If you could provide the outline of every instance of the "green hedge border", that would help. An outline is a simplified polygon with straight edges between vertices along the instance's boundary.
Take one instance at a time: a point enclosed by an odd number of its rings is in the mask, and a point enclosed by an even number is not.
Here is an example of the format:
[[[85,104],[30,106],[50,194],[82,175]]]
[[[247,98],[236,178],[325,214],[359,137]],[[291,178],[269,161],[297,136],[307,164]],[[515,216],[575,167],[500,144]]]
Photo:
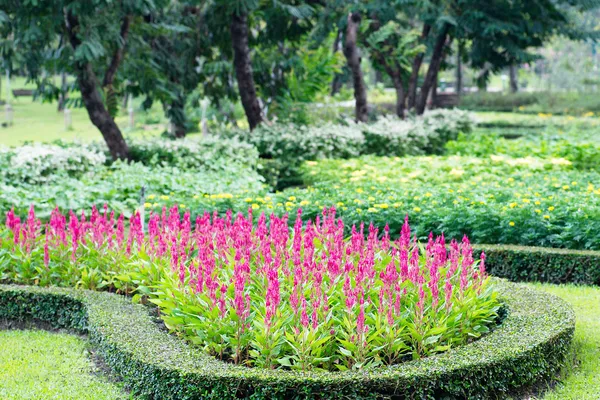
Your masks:
[[[600,251],[592,251],[507,245],[474,245],[474,251],[478,254],[484,250],[486,254],[486,268],[491,275],[508,279],[512,281],[526,282],[569,283],[592,285],[600,285]]]
[[[129,298],[109,293],[82,291],[71,289],[0,285],[0,320],[43,323],[51,326],[88,334],[92,345],[114,373],[123,379],[132,392],[144,398],[161,399],[289,399],[440,398],[467,398],[472,399],[498,397],[505,393],[550,377],[560,369],[572,341],[575,324],[574,312],[569,305],[557,297],[498,279],[496,286],[508,310],[507,317],[495,331],[472,343],[436,356],[391,367],[382,367],[375,371],[345,372],[299,372],[252,369],[223,363],[189,346],[182,340],[168,333],[145,306],[133,304]]]

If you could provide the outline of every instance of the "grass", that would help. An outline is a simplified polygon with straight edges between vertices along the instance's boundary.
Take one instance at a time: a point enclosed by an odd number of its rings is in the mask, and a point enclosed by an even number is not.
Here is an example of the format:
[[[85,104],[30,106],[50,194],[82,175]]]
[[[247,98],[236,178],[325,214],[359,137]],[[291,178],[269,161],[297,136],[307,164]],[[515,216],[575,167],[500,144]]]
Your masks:
[[[600,287],[592,287],[569,285],[530,284],[533,288],[551,293],[560,297],[567,301],[574,307],[577,319],[573,355],[574,361],[565,368],[564,375],[556,386],[544,394],[540,399],[547,400],[587,400],[600,399]]]
[[[125,399],[130,397],[121,388],[101,375],[88,356],[86,340],[73,335],[54,333],[43,331],[16,330],[14,331],[0,331],[0,391],[0,399],[75,399],[80,400]]]
[[[95,140],[103,140],[100,132],[91,122],[85,108],[71,108],[72,127],[68,131],[65,127],[63,112],[57,112],[57,104],[41,103],[33,100],[29,97],[21,97],[10,102],[13,109],[13,126],[0,126],[0,144],[11,146],[19,145],[26,141],[49,142],[57,139],[90,141]],[[130,131],[128,125],[128,116],[126,111],[122,110],[115,120],[125,135],[157,135],[165,129],[164,120],[158,105],[149,112],[140,111],[138,107],[134,107],[135,129]],[[0,107],[0,123],[4,123],[6,118],[4,108]]]

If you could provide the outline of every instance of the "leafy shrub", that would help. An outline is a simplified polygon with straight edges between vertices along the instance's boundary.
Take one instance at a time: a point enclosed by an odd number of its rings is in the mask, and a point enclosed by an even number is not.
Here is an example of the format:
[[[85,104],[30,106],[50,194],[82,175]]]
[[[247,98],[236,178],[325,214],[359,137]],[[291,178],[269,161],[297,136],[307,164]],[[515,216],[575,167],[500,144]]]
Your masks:
[[[132,160],[148,166],[162,166],[175,167],[183,169],[220,171],[225,172],[239,166],[256,169],[258,161],[258,152],[252,145],[240,141],[235,138],[226,140],[219,138],[208,136],[200,138],[193,138],[189,137],[176,140],[172,140],[161,138],[134,139],[129,141],[130,155]]]
[[[248,368],[222,363],[169,334],[157,324],[146,308],[118,295],[68,289],[13,286],[0,286],[0,320],[49,323],[58,328],[65,328],[88,334],[93,347],[115,374],[121,378],[132,393],[143,398],[178,399],[185,398],[234,399],[256,399],[318,398],[325,400],[344,398],[352,399],[467,398],[471,399],[502,398],[515,390],[555,375],[563,365],[572,341],[575,323],[574,312],[565,302],[554,296],[506,282],[493,282],[500,294],[499,298],[508,308],[507,316],[497,329],[474,343],[452,349],[445,353],[404,364],[402,368],[382,366],[369,371],[321,372],[314,371],[302,372]]]
[[[485,251],[486,257],[486,269],[495,276],[506,278],[513,281],[546,282],[557,284],[572,283],[600,286],[600,252],[592,251],[582,251],[533,247],[498,245],[476,245],[477,251]]]
[[[591,112],[596,113],[600,112],[600,101],[596,93],[591,92],[587,93],[583,92],[520,92],[516,93],[494,92],[478,92],[463,95],[459,103],[459,107],[463,109],[477,111],[494,111],[563,114],[579,115]]]
[[[459,135],[457,140],[446,143],[447,154],[467,155],[481,157],[503,154],[512,157],[524,157],[531,156],[545,158],[562,158],[571,162],[575,168],[585,169],[600,166],[600,145],[593,142],[579,142],[564,134],[556,134],[550,133],[532,137],[525,137],[514,140],[509,140],[492,133],[485,135]]]
[[[86,173],[102,167],[106,161],[105,155],[92,147],[81,143],[66,148],[58,144],[32,143],[17,147],[0,147],[0,181],[6,182],[19,181],[30,184],[40,184],[51,180],[55,175],[79,177]]]
[[[268,125],[264,124],[250,133],[237,131],[228,131],[220,134],[224,137],[237,137],[252,144],[257,148],[262,161],[262,174],[273,187],[280,189],[300,184],[299,168],[302,162],[330,158],[350,158],[365,154],[394,155],[398,156],[443,153],[445,142],[457,138],[459,132],[469,133],[475,123],[469,113],[458,110],[434,110],[423,117],[400,120],[394,117],[382,118],[372,124],[360,124],[336,125],[329,123],[317,127],[279,124]]]
[[[395,364],[407,359],[415,359],[445,351],[490,331],[500,306],[487,280],[483,260],[476,265],[468,239],[451,243],[448,254],[443,237],[431,238],[424,250],[411,240],[410,228],[406,220],[400,240],[392,242],[386,231],[380,240],[377,230],[371,226],[366,242],[363,231],[354,228],[350,240],[344,241],[344,226],[332,210],[324,211],[322,220],[304,225],[299,212],[293,235],[289,235],[287,219],[271,215],[269,229],[263,213],[254,227],[251,214],[246,218],[240,214],[233,220],[230,211],[223,219],[207,214],[198,218],[193,232],[189,212],[182,219],[177,208],[149,217],[147,237],[138,214],[134,215],[127,229],[122,217],[93,209],[89,219],[70,213],[69,221],[55,209],[42,237],[41,225],[32,208],[25,222],[9,211],[6,224],[10,234],[3,240],[2,253],[12,254],[5,263],[0,261],[0,276],[6,281],[122,290],[128,284],[153,288],[150,301],[160,306],[167,326],[183,334],[206,351],[223,360],[268,368],[283,367],[304,371],[313,369],[344,370]]]
[[[78,178],[63,176],[54,176],[52,180],[42,185],[35,185],[17,181],[0,182],[0,210],[9,210],[14,207],[17,213],[25,214],[31,204],[36,204],[41,217],[47,219],[55,207],[80,211],[94,204],[100,208],[106,203],[113,209],[129,215],[146,202],[154,204],[177,201],[189,207],[206,203],[204,195],[251,192],[257,194],[263,192],[263,179],[255,170],[233,164],[227,166],[227,170],[219,172],[186,170],[171,166],[159,167],[147,166],[137,163],[116,162],[111,165],[100,167]],[[147,196],[145,200],[140,197],[143,187]]]

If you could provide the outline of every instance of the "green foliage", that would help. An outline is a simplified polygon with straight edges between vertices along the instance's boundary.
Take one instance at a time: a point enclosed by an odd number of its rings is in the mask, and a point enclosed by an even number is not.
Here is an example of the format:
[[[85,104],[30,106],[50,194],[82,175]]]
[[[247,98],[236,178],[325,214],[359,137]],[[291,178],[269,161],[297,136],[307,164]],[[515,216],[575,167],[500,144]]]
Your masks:
[[[278,201],[283,202],[289,197],[295,198],[286,208],[302,207],[306,216],[315,217],[324,205],[335,205],[345,222],[350,225],[362,221],[371,221],[381,228],[388,222],[392,232],[399,232],[404,215],[409,214],[420,238],[425,239],[429,231],[444,232],[447,237],[460,238],[465,233],[476,243],[515,244],[580,249],[599,249],[600,191],[596,186],[600,178],[596,171],[574,171],[567,160],[557,159],[514,158],[499,156],[479,158],[453,156],[449,157],[413,157],[401,158],[379,157],[363,157],[351,160],[323,160],[305,164],[303,168],[305,182],[313,186],[306,189],[287,190]]]
[[[301,183],[299,176],[299,168],[302,162],[330,158],[350,158],[365,154],[392,155],[400,156],[426,154],[438,154],[442,152],[447,141],[457,138],[459,132],[471,132],[474,122],[470,114],[457,110],[435,110],[422,117],[405,120],[394,118],[382,118],[372,124],[360,124],[336,125],[329,123],[318,126],[303,126],[292,124],[287,125],[283,124],[263,125],[249,134],[235,130],[222,132],[221,136],[228,138],[234,137],[254,145],[258,150],[263,166],[262,174],[273,187],[280,189]]]
[[[131,148],[134,159],[140,161],[131,163],[115,162],[105,166],[104,145],[59,142],[51,145],[36,144],[7,149],[0,151],[0,165],[6,166],[0,173],[0,209],[5,212],[14,207],[17,212],[25,212],[31,204],[36,204],[43,218],[47,218],[53,208],[81,210],[94,204],[100,207],[105,203],[118,212],[129,214],[142,205],[140,196],[142,188],[155,198],[147,200],[150,206],[164,199],[186,199],[178,203],[190,207],[206,199],[202,196],[226,193],[263,192],[263,178],[256,172],[257,160],[257,151],[247,144],[232,140],[206,138],[201,140],[172,141],[163,139],[133,141]]]
[[[460,100],[459,107],[463,109],[477,111],[499,111],[529,113],[548,113],[560,115],[563,114],[578,116],[589,112],[600,113],[600,101],[596,93],[566,92],[526,92],[508,93],[478,92],[463,95]]]
[[[558,298],[505,282],[498,282],[501,292],[501,299],[508,307],[507,316],[499,328],[474,343],[451,350],[443,355],[428,358],[407,364],[401,369],[385,367],[369,372],[343,372],[331,373],[260,370],[225,364],[192,348],[160,328],[144,306],[131,304],[130,300],[111,294],[68,290],[2,286],[0,290],[0,318],[21,321],[35,320],[78,331],[87,331],[92,344],[114,372],[121,377],[133,393],[141,396],[168,399],[201,397],[219,399],[248,398],[256,399],[311,398],[332,399],[341,396],[348,398],[412,398],[440,396],[476,399],[498,397],[517,388],[554,375],[563,363],[573,337],[574,317],[572,310]],[[75,314],[75,318],[54,319],[58,312],[63,315]]]
[[[564,283],[570,283],[600,286],[600,252],[592,251],[577,251],[573,250],[501,245],[478,245],[474,247],[477,252],[484,251],[486,255],[486,268],[492,275],[508,279],[512,281],[543,282],[559,284]]]

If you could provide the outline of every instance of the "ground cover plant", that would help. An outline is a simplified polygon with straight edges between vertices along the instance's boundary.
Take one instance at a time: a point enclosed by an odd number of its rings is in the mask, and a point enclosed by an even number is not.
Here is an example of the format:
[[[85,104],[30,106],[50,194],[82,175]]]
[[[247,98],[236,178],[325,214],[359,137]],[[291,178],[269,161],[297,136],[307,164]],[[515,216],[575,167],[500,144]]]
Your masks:
[[[418,234],[425,238],[428,231],[444,232],[449,237],[460,237],[464,232],[476,243],[514,244],[581,249],[598,249],[600,241],[598,222],[599,218],[600,190],[598,186],[600,175],[595,171],[575,171],[568,160],[561,159],[515,158],[493,155],[488,158],[458,157],[412,157],[408,158],[364,157],[348,160],[326,160],[306,163],[304,177],[311,187],[285,191],[277,201],[291,209],[295,206],[302,206],[308,216],[315,215],[322,204],[336,204],[343,219],[349,223],[361,220],[373,221],[376,226],[383,227],[389,220],[391,232],[400,232],[402,216],[409,211]]]
[[[406,220],[399,240],[392,240],[386,229],[380,239],[377,229],[370,226],[366,240],[363,226],[353,227],[351,238],[344,240],[344,223],[335,217],[334,209],[323,210],[323,217],[303,224],[299,210],[292,234],[288,229],[287,216],[266,218],[262,213],[255,225],[252,214],[220,217],[206,213],[197,217],[193,230],[189,211],[181,218],[178,208],[150,216],[147,236],[143,230],[139,214],[134,214],[127,230],[123,217],[93,209],[91,215],[78,217],[71,212],[68,218],[55,210],[42,236],[42,225],[32,208],[24,222],[12,212],[8,212],[0,256],[1,281],[28,284],[71,286],[93,289],[114,290],[148,296],[163,312],[166,325],[217,358],[239,364],[271,368],[343,370],[393,364],[434,354],[468,342],[492,330],[499,314],[500,305],[485,272],[485,255],[475,262],[469,240],[451,242],[447,251],[444,237],[430,237],[426,247],[416,243]]]

